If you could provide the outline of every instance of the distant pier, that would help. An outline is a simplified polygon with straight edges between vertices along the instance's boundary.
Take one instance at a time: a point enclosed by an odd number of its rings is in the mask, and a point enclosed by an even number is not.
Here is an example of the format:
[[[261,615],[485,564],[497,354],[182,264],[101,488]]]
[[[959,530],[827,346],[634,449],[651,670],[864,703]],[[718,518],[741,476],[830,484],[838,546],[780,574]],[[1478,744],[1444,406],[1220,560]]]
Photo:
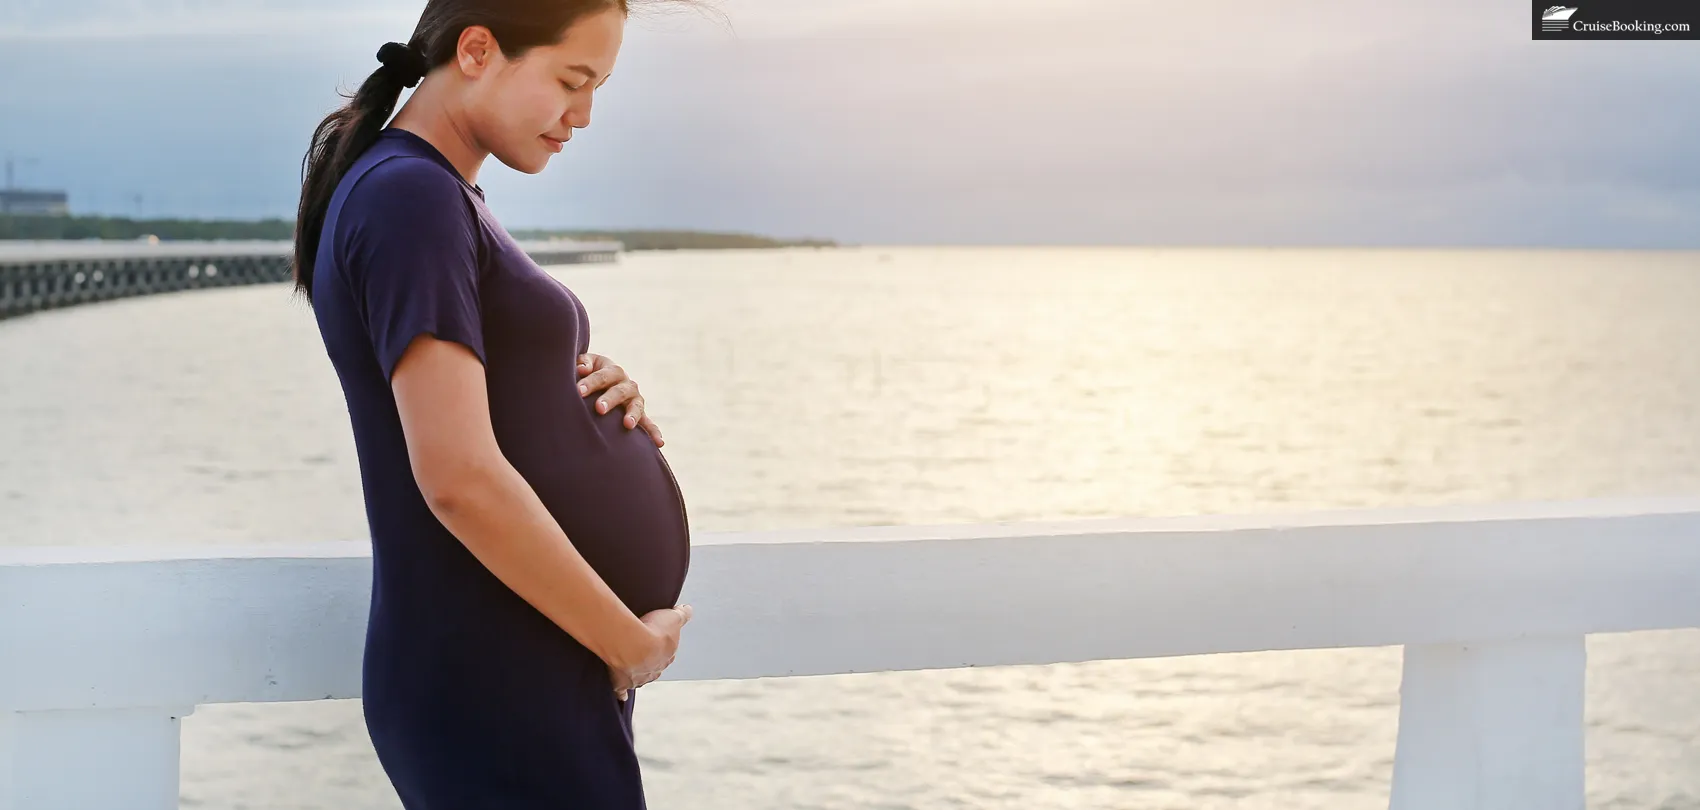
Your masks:
[[[108,300],[187,290],[291,281],[292,243],[271,241],[239,242],[0,241],[0,320],[34,312]],[[620,242],[552,240],[520,243],[535,262],[544,266],[570,264],[615,262],[623,248]]]

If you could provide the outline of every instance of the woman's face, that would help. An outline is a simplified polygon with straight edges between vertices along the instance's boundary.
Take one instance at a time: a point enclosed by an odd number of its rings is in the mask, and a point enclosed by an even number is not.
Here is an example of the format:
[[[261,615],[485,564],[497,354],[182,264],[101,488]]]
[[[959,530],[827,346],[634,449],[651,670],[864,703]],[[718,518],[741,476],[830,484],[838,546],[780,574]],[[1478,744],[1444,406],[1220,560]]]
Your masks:
[[[469,128],[476,142],[504,164],[516,170],[534,174],[541,171],[572,135],[572,130],[590,125],[593,95],[611,73],[622,42],[625,16],[618,8],[612,7],[579,19],[567,29],[558,43],[531,48],[517,60],[508,60],[493,47],[489,65],[474,78],[467,100]]]

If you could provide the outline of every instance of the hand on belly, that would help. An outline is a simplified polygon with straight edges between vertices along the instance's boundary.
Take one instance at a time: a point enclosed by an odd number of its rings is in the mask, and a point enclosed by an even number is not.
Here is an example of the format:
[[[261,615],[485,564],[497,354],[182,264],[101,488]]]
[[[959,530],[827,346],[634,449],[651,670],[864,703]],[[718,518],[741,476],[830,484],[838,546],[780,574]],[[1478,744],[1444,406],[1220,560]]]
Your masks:
[[[637,386],[622,367],[602,355],[586,354],[581,357],[576,371],[582,378],[578,386],[581,397],[597,396],[592,409],[599,415],[608,414],[623,405],[626,412],[621,425],[628,430],[641,426],[658,448],[664,445],[664,440],[658,428],[645,412],[645,401]]]

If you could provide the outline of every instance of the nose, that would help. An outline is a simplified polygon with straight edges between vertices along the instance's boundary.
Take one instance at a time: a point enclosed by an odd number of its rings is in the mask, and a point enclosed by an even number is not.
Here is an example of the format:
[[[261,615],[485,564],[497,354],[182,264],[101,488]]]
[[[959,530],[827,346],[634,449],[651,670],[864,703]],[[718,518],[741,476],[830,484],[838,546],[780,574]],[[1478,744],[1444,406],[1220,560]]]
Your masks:
[[[570,128],[581,129],[590,126],[593,96],[587,93],[580,99],[575,100],[567,109],[562,120]]]

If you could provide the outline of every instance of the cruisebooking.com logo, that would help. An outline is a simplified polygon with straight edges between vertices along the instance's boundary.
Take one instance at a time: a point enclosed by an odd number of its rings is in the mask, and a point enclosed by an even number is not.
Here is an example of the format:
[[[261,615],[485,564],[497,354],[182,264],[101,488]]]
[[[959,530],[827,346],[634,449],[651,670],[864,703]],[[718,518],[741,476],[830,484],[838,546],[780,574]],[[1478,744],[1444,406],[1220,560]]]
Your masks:
[[[1642,39],[1666,37],[1688,39],[1695,38],[1694,17],[1700,17],[1696,4],[1666,0],[1643,0],[1639,2],[1594,3],[1584,6],[1551,5],[1543,7],[1537,2],[1534,7],[1536,14],[1535,38]]]

